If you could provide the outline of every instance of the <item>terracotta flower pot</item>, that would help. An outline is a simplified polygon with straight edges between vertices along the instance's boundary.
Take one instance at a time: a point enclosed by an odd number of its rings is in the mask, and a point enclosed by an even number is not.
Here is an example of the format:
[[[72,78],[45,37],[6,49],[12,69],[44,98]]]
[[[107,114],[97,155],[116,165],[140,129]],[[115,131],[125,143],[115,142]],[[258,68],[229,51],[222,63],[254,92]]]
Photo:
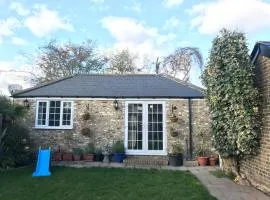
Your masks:
[[[62,153],[60,152],[55,152],[54,151],[52,160],[55,161],[61,161],[62,159]]]
[[[72,161],[73,160],[73,156],[72,153],[63,153],[63,161]]]
[[[199,166],[206,166],[208,161],[208,157],[199,156],[198,158],[198,162]]]
[[[216,166],[216,158],[212,157],[208,160],[210,160],[210,166]]]
[[[74,161],[80,161],[81,159],[81,155],[73,155]]]
[[[87,153],[83,154],[83,160],[88,161],[93,161],[94,156],[95,155],[90,153]]]

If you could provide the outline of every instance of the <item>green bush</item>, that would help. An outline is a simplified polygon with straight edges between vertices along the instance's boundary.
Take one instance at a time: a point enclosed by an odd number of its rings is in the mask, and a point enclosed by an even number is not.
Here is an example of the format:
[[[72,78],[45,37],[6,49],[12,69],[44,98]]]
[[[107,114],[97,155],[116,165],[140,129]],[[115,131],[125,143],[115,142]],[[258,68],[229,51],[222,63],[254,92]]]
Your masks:
[[[3,152],[3,156],[1,160],[0,161],[0,166],[3,168],[16,167],[25,165],[30,164],[33,160],[33,154],[31,150],[32,148],[32,143],[28,133],[29,133],[29,130],[24,126],[20,124],[11,124],[7,129],[7,133],[3,140],[3,146],[2,150]]]
[[[73,152],[74,155],[81,156],[83,154],[83,150],[79,148],[73,148],[72,152]]]
[[[115,153],[125,153],[125,151],[124,142],[122,141],[118,141],[114,143],[112,147],[112,152]]]
[[[94,153],[95,151],[95,149],[94,144],[90,143],[84,148],[84,153]]]

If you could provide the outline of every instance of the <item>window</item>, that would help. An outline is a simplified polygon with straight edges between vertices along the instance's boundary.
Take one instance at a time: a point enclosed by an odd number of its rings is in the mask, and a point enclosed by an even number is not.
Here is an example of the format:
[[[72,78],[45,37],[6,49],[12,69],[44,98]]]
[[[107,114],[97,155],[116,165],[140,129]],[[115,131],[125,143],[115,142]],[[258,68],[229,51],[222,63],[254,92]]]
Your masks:
[[[36,123],[36,128],[42,128],[61,129],[71,129],[73,124],[72,123],[72,102],[70,101],[64,101],[52,100],[50,101],[39,101],[37,102]]]

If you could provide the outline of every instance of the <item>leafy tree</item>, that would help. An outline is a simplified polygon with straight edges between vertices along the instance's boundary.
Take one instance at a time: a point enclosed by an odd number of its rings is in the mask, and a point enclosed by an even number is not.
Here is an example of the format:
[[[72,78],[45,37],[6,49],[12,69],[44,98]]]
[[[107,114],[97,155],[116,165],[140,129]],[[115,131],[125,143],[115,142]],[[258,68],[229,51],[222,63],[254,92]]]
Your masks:
[[[209,59],[202,76],[204,84],[206,87],[206,95],[210,110],[212,121],[212,135],[214,148],[224,157],[231,158],[236,163],[234,171],[239,172],[239,161],[257,153],[259,142],[259,129],[258,118],[259,114],[258,109],[258,91],[254,86],[254,67],[251,62],[248,52],[248,48],[246,43],[246,39],[243,33],[229,30],[223,29],[217,37],[213,41]]]
[[[106,62],[106,59],[98,54],[94,43],[90,40],[86,41],[81,44],[76,44],[69,42],[65,44],[60,44],[57,40],[52,40],[39,48],[38,56],[36,58],[32,58],[39,72],[33,79],[35,83],[40,83],[52,81],[57,79],[75,74],[99,72],[103,70]]]
[[[109,66],[108,71],[109,71],[116,74],[123,74],[132,73],[136,73],[138,70],[136,66],[136,62],[137,56],[131,53],[128,49],[124,49],[113,54],[109,57]]]
[[[194,47],[183,47],[185,48],[180,48],[176,49],[173,53],[164,58],[163,63],[163,67],[164,68],[160,69],[160,64],[158,64],[158,59],[157,62],[156,69],[156,73],[164,73],[170,75],[174,77],[178,77],[180,79],[184,81],[189,81],[189,77],[191,68],[193,64],[198,64],[199,68],[202,68],[203,64],[203,58],[198,48]]]

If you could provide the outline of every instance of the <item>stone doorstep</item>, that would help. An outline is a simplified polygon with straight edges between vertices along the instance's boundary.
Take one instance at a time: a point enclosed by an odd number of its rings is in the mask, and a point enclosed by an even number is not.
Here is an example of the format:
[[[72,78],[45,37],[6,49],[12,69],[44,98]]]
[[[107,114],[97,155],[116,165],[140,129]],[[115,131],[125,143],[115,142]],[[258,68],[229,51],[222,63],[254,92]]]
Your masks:
[[[129,156],[124,160],[124,164],[127,165],[138,165],[155,166],[167,166],[168,164],[168,158],[166,157],[160,156],[160,157],[142,156]]]

